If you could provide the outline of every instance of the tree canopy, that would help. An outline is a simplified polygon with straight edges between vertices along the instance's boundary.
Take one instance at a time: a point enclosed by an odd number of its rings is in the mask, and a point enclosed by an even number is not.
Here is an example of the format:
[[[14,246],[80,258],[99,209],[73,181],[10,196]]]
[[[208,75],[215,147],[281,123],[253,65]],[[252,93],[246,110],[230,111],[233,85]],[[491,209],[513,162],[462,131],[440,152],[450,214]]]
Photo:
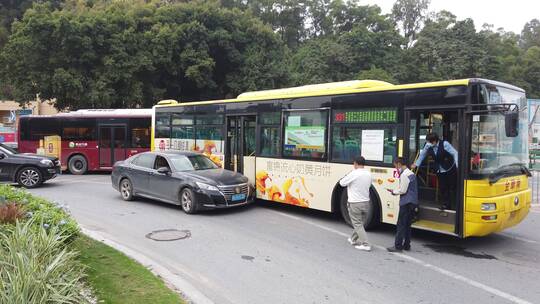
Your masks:
[[[166,5],[140,3],[136,5],[118,2],[103,8],[78,7],[71,10],[52,10],[46,5],[37,5],[27,11],[22,21],[13,23],[13,33],[3,51],[1,60],[5,68],[5,74],[13,89],[13,96],[19,100],[28,100],[38,93],[45,99],[56,98],[58,108],[151,106],[155,101],[164,98],[175,98],[189,100],[233,96],[243,91],[286,85],[288,80],[286,70],[287,50],[279,38],[259,20],[238,10],[222,9],[217,2],[198,3],[194,2]]]
[[[448,11],[427,14],[429,0],[397,0],[390,15],[382,14],[379,6],[361,5],[354,1],[332,0],[228,0],[216,1],[144,0],[63,0],[17,1],[10,0],[0,3],[0,95],[23,102],[34,99],[37,93],[43,99],[55,99],[58,109],[149,107],[159,100],[172,98],[184,101],[233,97],[244,91],[355,79],[378,79],[396,83],[403,83],[473,77],[491,78],[524,87],[530,97],[540,97],[540,22],[536,19],[526,22],[522,32],[517,34],[485,24],[479,29],[471,19],[461,20]]]

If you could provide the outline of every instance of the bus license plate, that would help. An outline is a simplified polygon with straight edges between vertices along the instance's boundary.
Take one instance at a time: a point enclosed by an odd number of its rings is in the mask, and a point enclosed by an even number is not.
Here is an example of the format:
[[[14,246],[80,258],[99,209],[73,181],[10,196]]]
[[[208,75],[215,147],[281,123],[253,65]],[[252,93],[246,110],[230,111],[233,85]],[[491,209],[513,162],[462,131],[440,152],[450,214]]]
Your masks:
[[[234,194],[231,199],[233,200],[231,201],[235,201],[244,200],[246,196],[245,194]]]

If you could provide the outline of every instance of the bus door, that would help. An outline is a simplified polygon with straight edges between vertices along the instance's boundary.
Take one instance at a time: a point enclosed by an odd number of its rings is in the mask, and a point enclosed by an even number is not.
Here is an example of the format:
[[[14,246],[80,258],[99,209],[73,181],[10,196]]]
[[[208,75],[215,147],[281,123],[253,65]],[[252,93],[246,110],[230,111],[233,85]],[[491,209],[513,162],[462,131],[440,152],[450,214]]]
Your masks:
[[[443,175],[436,167],[434,159],[428,154],[415,171],[418,183],[419,204],[418,221],[414,224],[428,229],[455,234],[458,230],[460,216],[459,215],[463,205],[463,186],[460,168],[456,168],[447,175]],[[420,156],[420,152],[426,144],[426,134],[431,133],[436,133],[441,141],[447,141],[458,153],[458,162],[464,151],[462,140],[465,134],[462,128],[463,124],[463,110],[459,109],[415,109],[405,111],[406,129],[406,143],[407,159],[411,165],[417,162]]]
[[[242,116],[227,116],[227,120],[226,124],[227,128],[227,133],[225,155],[225,169],[231,170],[242,173],[251,179],[255,174],[255,162],[256,116],[252,115],[244,115]]]
[[[105,168],[109,168],[113,166],[116,161],[124,160],[126,157],[126,133],[127,129],[126,125],[99,125],[99,159],[100,167]]]

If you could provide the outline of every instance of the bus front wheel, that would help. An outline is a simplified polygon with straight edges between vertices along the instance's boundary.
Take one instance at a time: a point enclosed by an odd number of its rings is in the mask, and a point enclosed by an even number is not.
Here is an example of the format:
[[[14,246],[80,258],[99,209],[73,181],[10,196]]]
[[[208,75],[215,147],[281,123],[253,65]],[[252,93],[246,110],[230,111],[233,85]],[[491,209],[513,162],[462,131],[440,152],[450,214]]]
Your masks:
[[[364,224],[364,228],[369,229],[374,228],[379,222],[379,217],[377,216],[378,212],[378,201],[372,190],[370,190],[370,199],[368,212]],[[341,194],[340,207],[341,214],[345,222],[350,226],[352,225],[348,209],[347,200],[348,202],[347,190],[344,188]]]
[[[68,164],[68,169],[72,174],[77,175],[82,175],[86,173],[88,169],[88,165],[87,161],[85,157],[81,155],[75,155],[70,158]]]

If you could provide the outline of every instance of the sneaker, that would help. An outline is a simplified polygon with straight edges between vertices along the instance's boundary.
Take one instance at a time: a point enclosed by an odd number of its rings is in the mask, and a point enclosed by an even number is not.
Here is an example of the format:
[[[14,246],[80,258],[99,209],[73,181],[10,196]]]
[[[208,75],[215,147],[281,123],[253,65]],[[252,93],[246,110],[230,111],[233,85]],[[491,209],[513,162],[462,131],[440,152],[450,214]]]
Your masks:
[[[392,252],[402,252],[402,249],[400,248],[395,247],[393,246],[394,247],[389,247],[388,246],[387,251]]]
[[[368,244],[363,244],[359,245],[355,245],[354,247],[357,249],[365,251],[371,251],[371,246]]]
[[[354,245],[354,243],[350,237],[347,239],[350,244],[353,245]]]
[[[410,246],[405,246],[404,245],[403,250],[408,251],[412,250],[411,249],[411,246],[409,245]]]

